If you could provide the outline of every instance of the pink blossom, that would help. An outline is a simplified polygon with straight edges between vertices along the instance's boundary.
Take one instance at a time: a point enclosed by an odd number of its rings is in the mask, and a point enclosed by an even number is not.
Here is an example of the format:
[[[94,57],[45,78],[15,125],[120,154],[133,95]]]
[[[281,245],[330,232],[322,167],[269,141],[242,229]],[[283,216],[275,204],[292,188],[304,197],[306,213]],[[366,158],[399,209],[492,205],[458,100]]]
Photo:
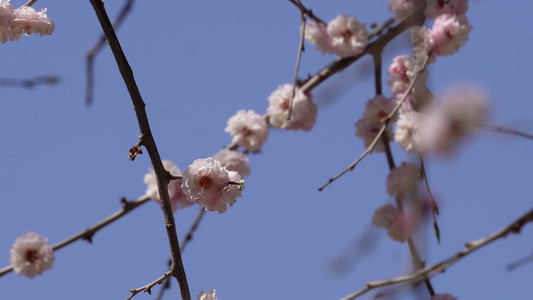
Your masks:
[[[426,8],[424,13],[425,13],[426,18],[432,19],[436,19],[439,15],[446,14],[465,15],[468,8],[468,0],[428,0]]]
[[[484,124],[488,114],[488,96],[477,88],[464,86],[453,88],[443,96],[441,102],[430,114],[420,132],[420,152],[434,151],[443,154],[451,153],[472,131],[476,126]]]
[[[339,15],[337,18],[329,22],[326,29],[330,39],[330,44],[334,53],[343,58],[348,57],[355,56],[362,53],[367,44],[369,32],[366,29],[366,24],[358,22],[355,16],[351,17],[346,15]]]
[[[267,139],[269,133],[267,124],[263,117],[252,110],[244,111],[246,110],[239,110],[236,114],[229,119],[225,131],[230,133],[233,139],[232,142],[237,144],[243,147],[247,150],[254,151],[259,151],[264,143]]]
[[[43,9],[37,13],[32,7],[27,6],[23,6],[15,10],[8,0],[0,0],[0,42],[3,43],[7,42],[8,40],[15,41],[19,40],[22,34],[27,35],[34,33],[41,35],[51,35],[55,28],[55,24],[46,14],[46,9]]]
[[[421,120],[425,119],[426,115],[422,113],[414,111],[404,113],[400,114],[396,124],[394,139],[407,153],[414,151],[416,152],[419,148],[420,140],[420,128]]]
[[[268,97],[269,105],[267,112],[269,122],[272,126],[289,130],[299,130],[310,131],[316,122],[317,112],[317,106],[312,102],[312,98],[310,94],[305,94],[298,88],[296,88],[292,108],[291,117],[288,121],[290,103],[293,89],[291,84],[287,84],[280,86]]]
[[[206,293],[202,291],[197,295],[198,300],[218,300],[217,295],[216,297],[216,292],[214,289]]]
[[[413,45],[414,56],[417,63],[416,69],[418,70],[431,52],[431,56],[429,57],[428,64],[433,64],[436,60],[436,54],[433,50],[435,45],[435,42],[432,36],[432,31],[425,27],[414,26],[411,31],[411,38]]]
[[[388,0],[389,8],[393,13],[396,19],[400,21],[404,20],[416,11],[424,6],[424,0]]]
[[[49,244],[47,239],[34,232],[31,231],[17,238],[10,251],[11,256],[9,262],[17,274],[21,275],[25,275],[30,278],[32,278],[43,273],[43,271],[51,268],[55,258],[53,250]]]
[[[322,51],[322,56],[326,53],[333,53],[333,49],[330,42],[330,38],[327,32],[326,24],[320,22],[308,21],[305,27],[305,39],[311,44],[316,45],[316,49]]]
[[[243,178],[247,176],[251,173],[250,167],[248,164],[249,159],[247,155],[241,152],[237,151],[229,150],[224,148],[220,151],[211,157],[219,161],[224,168],[225,166],[228,171],[234,171],[239,173]]]
[[[414,75],[414,71],[416,63],[414,57],[409,55],[398,55],[393,59],[393,63],[389,67],[388,74],[391,78],[388,82],[391,89],[391,93],[394,95],[400,94],[406,92]]]
[[[174,212],[180,209],[184,208],[193,204],[192,202],[188,201],[186,197],[181,188],[182,180],[178,179],[179,180],[171,180],[168,185],[168,191],[170,199],[172,210]],[[146,189],[145,195],[156,201],[160,203],[161,202],[155,174],[154,170],[150,170],[144,177],[144,182],[147,186],[147,191]],[[174,176],[179,176],[183,174],[181,172],[174,163],[168,160],[163,160],[162,162],[164,167],[170,174]]]
[[[436,55],[443,56],[448,56],[458,52],[460,47],[461,47],[468,41],[468,37],[472,27],[468,22],[467,17],[462,15],[442,14],[437,17],[431,30],[431,35],[434,45],[433,50]]]
[[[375,211],[372,220],[372,225],[379,227],[385,228],[392,239],[403,243],[408,239],[414,226],[414,221],[410,218],[406,217],[402,212],[398,210],[391,204],[386,204]]]
[[[404,161],[401,165],[395,168],[391,171],[387,177],[386,186],[388,194],[399,199],[402,199],[415,193],[417,189],[418,182],[420,181],[420,172],[419,168],[415,165]]]
[[[394,104],[391,100],[382,95],[378,95],[367,102],[362,118],[357,122],[355,123],[356,131],[355,135],[358,137],[363,138],[365,148],[368,148],[380,130],[383,124],[383,120],[387,118],[394,108]],[[376,152],[384,152],[384,146],[380,140],[372,150]],[[391,140],[392,137],[392,130],[390,126],[388,126],[385,132]]]
[[[236,198],[241,196],[244,186],[244,182],[236,171],[229,171],[224,167],[221,166],[220,162],[211,158],[205,159],[197,159],[184,171],[182,182],[182,189],[189,201],[203,205],[207,211],[217,211],[221,214],[227,210],[227,205],[232,206],[236,202]]]
[[[457,300],[457,297],[454,297],[450,294],[437,294],[430,298],[432,299],[429,300]]]

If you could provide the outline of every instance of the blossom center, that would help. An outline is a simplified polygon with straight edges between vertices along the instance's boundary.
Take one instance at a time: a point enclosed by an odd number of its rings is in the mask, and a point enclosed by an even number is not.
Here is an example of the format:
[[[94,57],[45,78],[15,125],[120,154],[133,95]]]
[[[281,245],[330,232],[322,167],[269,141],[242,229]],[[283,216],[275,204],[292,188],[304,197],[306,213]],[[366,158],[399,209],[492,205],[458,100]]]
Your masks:
[[[36,250],[32,249],[28,250],[27,250],[25,254],[25,261],[26,261],[30,263],[34,263],[38,258],[38,252]]]
[[[199,181],[199,185],[205,189],[207,189],[211,186],[212,182],[212,179],[208,176],[202,176]]]

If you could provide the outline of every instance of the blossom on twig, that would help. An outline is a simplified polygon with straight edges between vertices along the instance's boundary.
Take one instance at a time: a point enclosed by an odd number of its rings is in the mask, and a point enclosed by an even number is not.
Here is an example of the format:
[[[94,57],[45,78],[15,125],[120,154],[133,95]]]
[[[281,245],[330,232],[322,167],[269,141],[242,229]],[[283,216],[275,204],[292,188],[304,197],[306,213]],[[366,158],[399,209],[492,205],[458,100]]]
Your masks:
[[[372,220],[372,225],[377,227],[381,227],[386,229],[388,234],[393,240],[398,241],[402,243],[406,241],[410,235],[415,223],[411,218],[405,216],[402,212],[398,210],[391,204],[386,204],[375,211]]]
[[[269,133],[267,124],[263,117],[252,110],[244,111],[246,110],[239,110],[236,114],[229,119],[225,131],[231,134],[233,141],[231,141],[243,147],[247,150],[254,151],[259,151],[264,143],[267,139]]]
[[[189,201],[203,205],[207,211],[217,211],[221,214],[227,210],[227,205],[232,206],[236,203],[236,198],[241,197],[244,186],[244,182],[241,178],[240,174],[234,171],[229,171],[216,160],[212,158],[197,159],[187,168],[183,174],[182,185],[182,189]]]
[[[230,150],[224,148],[211,157],[219,161],[224,168],[225,166],[228,171],[234,171],[239,173],[243,178],[249,175],[251,172],[250,166],[248,164],[249,159],[247,155],[243,153],[238,151]]]
[[[387,177],[386,186],[388,194],[399,199],[403,199],[408,196],[412,195],[416,192],[418,183],[420,180],[420,172],[419,167],[411,163],[406,162],[402,162],[402,164],[396,168],[392,169]]]
[[[187,199],[181,188],[182,181],[180,178],[175,180],[171,180],[168,185],[168,190],[172,211],[174,212],[178,210],[192,205],[193,203],[187,200]],[[161,203],[155,172],[151,169],[144,177],[144,182],[147,186],[146,195],[157,202]],[[162,162],[165,169],[167,171],[174,176],[179,176],[183,174],[181,172],[174,163],[168,160],[163,160]]]
[[[267,114],[271,125],[278,128],[289,130],[297,130],[310,131],[313,127],[316,121],[317,115],[317,106],[312,102],[312,98],[310,94],[304,94],[300,89],[296,87],[295,93],[292,105],[292,109],[290,119],[289,118],[289,110],[293,91],[293,87],[289,84],[281,85],[268,97],[269,105],[267,109]]]
[[[206,293],[202,291],[197,295],[198,300],[219,300],[216,295],[216,291],[214,289]]]
[[[34,232],[31,231],[17,238],[10,251],[11,256],[9,262],[17,274],[21,275],[25,275],[30,278],[34,278],[37,275],[42,274],[44,270],[50,269],[55,259],[54,253],[52,248],[49,244],[47,239]]]
[[[364,147],[368,148],[380,130],[383,124],[383,120],[387,118],[394,108],[394,104],[391,100],[382,95],[377,95],[377,96],[369,100],[366,105],[362,118],[355,123],[356,131],[355,136],[362,138],[364,141]],[[383,152],[385,148],[384,149],[383,143],[379,142],[374,148],[373,151],[378,152]],[[392,137],[392,131],[391,126],[387,126],[385,133],[391,140]]]
[[[16,9],[8,2],[11,0],[0,0],[0,42],[4,43],[9,40],[14,41],[18,41],[23,34],[28,36],[34,33],[41,35],[51,35],[55,28],[55,24],[51,19],[47,17],[46,8],[38,12],[37,12],[31,7],[27,6],[23,6],[17,9]]]

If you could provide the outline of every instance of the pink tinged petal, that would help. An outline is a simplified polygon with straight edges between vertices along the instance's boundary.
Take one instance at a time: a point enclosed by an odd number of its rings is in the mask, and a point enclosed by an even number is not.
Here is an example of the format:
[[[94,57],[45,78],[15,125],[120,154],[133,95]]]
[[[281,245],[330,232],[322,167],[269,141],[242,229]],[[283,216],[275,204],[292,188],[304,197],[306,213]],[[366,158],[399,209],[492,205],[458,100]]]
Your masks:
[[[306,95],[298,88],[296,88],[290,120],[288,118],[289,114],[289,110],[292,94],[292,85],[286,84],[282,86],[280,86],[268,97],[269,105],[267,112],[270,124],[275,127],[287,130],[297,130],[310,131],[316,122],[318,108],[312,101],[311,95]]]
[[[369,147],[372,142],[381,128],[383,123],[382,121],[391,113],[394,107],[394,102],[382,95],[378,95],[367,102],[363,116],[359,121],[355,123],[356,131],[355,135],[363,139],[365,148]],[[373,149],[374,152],[384,152],[384,146],[380,140]],[[391,141],[392,138],[392,127],[388,126],[385,132]]]
[[[346,15],[339,15],[337,18],[329,22],[327,26],[327,34],[329,35],[330,43],[333,52],[342,58],[347,57],[355,56],[362,53],[368,42],[369,33],[366,29],[366,24],[358,22],[355,16],[351,17]]]
[[[214,159],[220,161],[221,165],[230,171],[235,171],[239,173],[243,178],[249,175],[252,172],[248,163],[249,159],[247,155],[241,152],[237,151],[229,150],[225,148],[216,154],[211,157]]]
[[[404,161],[401,165],[395,168],[391,171],[387,177],[386,185],[387,193],[393,197],[397,198],[402,199],[415,193],[417,189],[418,183],[420,180],[420,172],[419,168],[415,165]]]
[[[251,110],[247,111],[241,110],[229,119],[225,131],[230,133],[232,137],[232,142],[250,151],[259,151],[268,137],[269,132],[267,124],[263,117]]]
[[[424,6],[424,0],[388,0],[389,5],[389,9],[394,15],[397,20],[401,21],[405,19]]]
[[[28,233],[17,238],[10,251],[11,256],[9,261],[15,272],[20,275],[26,275],[29,279],[41,274],[46,270],[51,268],[55,258],[52,247],[48,244],[48,240],[34,232],[28,232]]]
[[[191,206],[193,202],[188,201],[185,195],[181,189],[182,180],[171,180],[168,185],[168,191],[171,205],[173,212],[186,207]],[[147,191],[146,189],[145,195],[160,203],[159,192],[155,175],[155,171],[151,170],[146,175],[145,173],[144,182],[147,186]],[[163,166],[170,174],[174,176],[179,176],[183,174],[181,172],[174,163],[168,160],[163,160]]]
[[[468,8],[468,0],[428,0],[426,8],[424,13],[427,18],[435,20],[438,16],[444,14],[465,15]]]
[[[472,30],[472,26],[469,23],[466,16],[461,16],[449,14],[444,14],[437,17],[431,30],[431,36],[434,43],[434,54],[442,56],[449,56],[459,51],[459,48],[463,46],[468,40],[470,31]]]

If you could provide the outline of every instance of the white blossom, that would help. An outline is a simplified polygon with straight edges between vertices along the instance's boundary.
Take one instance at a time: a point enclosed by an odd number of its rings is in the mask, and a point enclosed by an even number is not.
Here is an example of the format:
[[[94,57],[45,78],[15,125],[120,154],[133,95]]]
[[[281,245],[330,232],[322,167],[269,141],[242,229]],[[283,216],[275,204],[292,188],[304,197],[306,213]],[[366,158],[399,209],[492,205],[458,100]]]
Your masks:
[[[17,238],[10,251],[10,258],[9,263],[17,274],[21,275],[25,275],[30,278],[34,278],[36,275],[40,275],[46,270],[51,268],[55,258],[53,250],[49,244],[47,239],[34,232],[31,231]]]
[[[409,237],[413,228],[415,223],[412,218],[405,216],[405,214],[398,210],[391,204],[387,204],[375,210],[372,220],[372,225],[379,227],[385,228],[390,238],[396,241],[405,242]]]
[[[171,206],[173,213],[179,209],[189,206],[193,204],[193,202],[188,201],[185,195],[182,191],[181,186],[182,182],[181,178],[176,180],[171,180],[168,185],[168,190],[170,201]],[[161,203],[155,172],[153,170],[149,170],[149,173],[145,174],[144,178],[144,182],[147,186],[147,191],[146,189],[145,195],[158,202]],[[163,160],[162,162],[164,167],[170,174],[174,176],[178,176],[182,175],[181,171],[178,168],[174,163],[168,160]]]
[[[463,46],[468,40],[469,34],[473,27],[469,23],[466,16],[461,16],[450,14],[444,14],[437,17],[431,30],[431,36],[434,45],[433,50],[436,55],[445,56],[451,55],[459,51],[459,48]]]
[[[359,121],[355,123],[356,131],[355,135],[363,139],[365,148],[368,148],[383,125],[383,121],[392,111],[394,107],[394,103],[388,98],[382,95],[378,95],[370,100],[366,104],[363,116]],[[384,152],[384,145],[380,140],[373,149],[374,152]],[[384,134],[386,134],[391,140],[392,136],[392,127],[388,126]]]
[[[333,52],[342,58],[347,57],[355,56],[362,53],[367,44],[369,34],[366,28],[366,24],[358,22],[355,16],[351,17],[346,15],[340,15],[328,23],[327,30],[330,40],[330,44]]]
[[[239,110],[236,114],[229,119],[225,131],[230,133],[232,137],[232,142],[237,144],[243,147],[247,150],[254,151],[259,151],[264,143],[267,139],[269,133],[267,124],[263,117],[252,110],[244,111],[246,110]]]
[[[396,123],[396,127],[394,137],[395,141],[408,153],[415,151],[415,152],[419,149],[420,139],[420,126],[423,118],[425,120],[426,115],[422,113],[414,111],[410,111],[399,115],[399,117]]]
[[[419,167],[411,163],[403,162],[401,165],[391,170],[391,171],[387,177],[386,186],[388,194],[399,199],[403,199],[407,196],[413,195],[416,191],[418,183],[420,180],[420,172]]]
[[[216,295],[216,291],[214,289],[206,293],[202,291],[197,295],[198,300],[219,300]]]
[[[0,0],[0,42],[3,43],[7,42],[8,40],[15,41],[19,40],[22,35],[30,35],[34,33],[41,35],[51,35],[55,28],[55,24],[51,19],[47,17],[46,8],[38,12],[35,11],[32,7],[26,6],[22,6],[16,10],[9,2],[9,0]]]
[[[293,101],[290,120],[288,119],[293,87],[289,84],[281,85],[268,97],[269,105],[267,112],[269,122],[272,126],[283,129],[292,130],[299,130],[310,131],[313,127],[316,121],[317,113],[317,106],[312,101],[312,97],[303,93],[300,89],[296,87],[295,94]]]
[[[224,148],[211,157],[219,161],[224,168],[225,166],[227,170],[232,171],[238,172],[243,178],[249,175],[252,172],[248,163],[249,159],[247,155],[243,153],[238,151],[230,150]]]

